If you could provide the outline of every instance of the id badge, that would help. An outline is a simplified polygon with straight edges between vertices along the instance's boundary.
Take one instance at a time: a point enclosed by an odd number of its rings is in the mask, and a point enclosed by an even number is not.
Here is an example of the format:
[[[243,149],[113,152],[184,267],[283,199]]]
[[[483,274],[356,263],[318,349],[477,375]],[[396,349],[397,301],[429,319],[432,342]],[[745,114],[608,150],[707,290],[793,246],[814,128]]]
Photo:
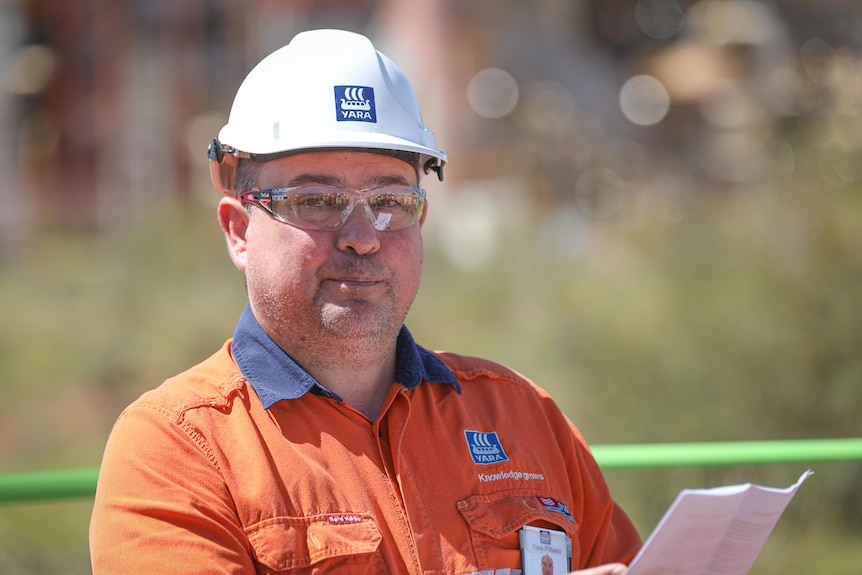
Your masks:
[[[565,575],[571,571],[572,544],[571,539],[564,531],[541,528],[530,526],[524,526],[519,532],[522,562],[522,575]]]

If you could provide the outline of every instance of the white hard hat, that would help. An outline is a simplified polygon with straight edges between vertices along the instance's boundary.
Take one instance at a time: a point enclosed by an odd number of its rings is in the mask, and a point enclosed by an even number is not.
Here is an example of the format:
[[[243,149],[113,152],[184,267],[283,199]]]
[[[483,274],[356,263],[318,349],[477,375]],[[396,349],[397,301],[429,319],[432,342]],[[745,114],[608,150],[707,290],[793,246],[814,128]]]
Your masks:
[[[237,91],[227,123],[210,145],[209,154],[214,183],[221,191],[226,192],[215,179],[225,154],[242,157],[326,148],[365,148],[417,152],[425,171],[435,170],[442,180],[442,167],[447,159],[445,151],[436,149],[434,134],[424,126],[416,97],[406,77],[390,59],[376,50],[369,39],[359,34],[340,30],[316,30],[300,33],[288,44],[263,59],[247,76]],[[226,185],[225,174],[219,174],[219,182]]]

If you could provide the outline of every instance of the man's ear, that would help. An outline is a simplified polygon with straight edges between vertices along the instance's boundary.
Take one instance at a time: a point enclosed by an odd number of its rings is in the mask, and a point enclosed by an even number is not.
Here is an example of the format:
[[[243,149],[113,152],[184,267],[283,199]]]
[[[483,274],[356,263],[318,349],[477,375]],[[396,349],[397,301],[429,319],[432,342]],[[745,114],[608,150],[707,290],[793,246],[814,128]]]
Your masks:
[[[250,215],[240,201],[231,197],[223,197],[219,203],[217,211],[218,219],[226,240],[228,252],[234,264],[241,272],[245,273],[247,264],[247,237]]]

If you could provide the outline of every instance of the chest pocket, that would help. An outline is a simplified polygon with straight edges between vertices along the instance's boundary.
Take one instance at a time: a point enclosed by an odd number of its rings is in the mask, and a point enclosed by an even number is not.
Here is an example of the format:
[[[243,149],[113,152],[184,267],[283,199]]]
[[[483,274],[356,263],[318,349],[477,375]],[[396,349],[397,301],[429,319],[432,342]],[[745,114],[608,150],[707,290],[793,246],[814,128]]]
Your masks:
[[[469,525],[474,553],[480,570],[486,570],[506,568],[516,568],[521,565],[520,544],[518,530],[525,525],[530,525],[564,531],[572,540],[572,565],[578,565],[580,551],[577,537],[577,523],[563,514],[548,510],[541,504],[538,493],[519,490],[472,496],[457,503],[458,509]]]
[[[378,551],[381,540],[380,532],[368,514],[341,514],[306,517],[279,517],[266,520],[249,527],[246,532],[256,560],[265,569],[258,572],[304,572],[313,569],[332,574],[345,573],[355,574],[368,573],[378,574],[387,572],[382,556]]]

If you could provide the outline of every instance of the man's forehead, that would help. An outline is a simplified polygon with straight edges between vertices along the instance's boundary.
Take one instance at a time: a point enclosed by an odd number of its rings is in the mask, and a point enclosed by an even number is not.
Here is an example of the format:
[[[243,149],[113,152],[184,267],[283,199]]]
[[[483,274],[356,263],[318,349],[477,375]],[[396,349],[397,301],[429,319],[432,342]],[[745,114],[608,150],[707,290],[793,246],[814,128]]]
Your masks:
[[[360,150],[313,150],[272,159],[258,164],[258,179],[268,179],[273,178],[295,180],[300,180],[304,182],[335,185],[343,185],[356,181],[378,181],[383,180],[387,183],[410,185],[416,185],[416,171],[413,166],[397,157]]]
[[[318,184],[335,185],[354,185],[372,183],[376,185],[416,185],[417,181],[414,167],[402,160],[393,156],[364,151],[340,150],[315,150],[286,156],[259,163],[258,180],[279,179],[281,185]]]

